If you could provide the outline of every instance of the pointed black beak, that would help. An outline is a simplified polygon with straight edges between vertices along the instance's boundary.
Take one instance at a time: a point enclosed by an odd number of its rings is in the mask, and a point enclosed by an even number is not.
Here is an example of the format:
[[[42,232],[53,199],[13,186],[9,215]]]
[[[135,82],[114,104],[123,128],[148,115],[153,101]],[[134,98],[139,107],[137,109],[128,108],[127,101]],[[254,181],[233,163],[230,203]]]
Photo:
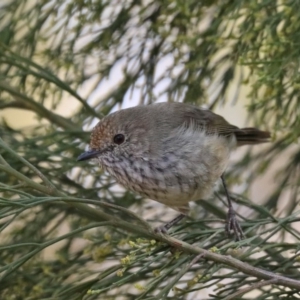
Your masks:
[[[80,155],[79,156],[77,159],[77,161],[82,161],[90,159],[97,157],[100,153],[100,151],[98,150],[92,150],[85,152]]]

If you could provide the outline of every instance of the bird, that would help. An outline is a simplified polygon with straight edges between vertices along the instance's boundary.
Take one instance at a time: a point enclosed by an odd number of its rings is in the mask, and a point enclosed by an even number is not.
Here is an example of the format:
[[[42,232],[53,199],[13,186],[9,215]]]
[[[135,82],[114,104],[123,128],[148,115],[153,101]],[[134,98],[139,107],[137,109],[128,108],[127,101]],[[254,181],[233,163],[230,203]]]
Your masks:
[[[100,165],[124,187],[140,195],[164,204],[180,213],[177,217],[164,225],[156,228],[156,232],[165,233],[175,224],[189,214],[189,202],[210,198],[216,183],[221,178],[227,196],[228,206],[227,222],[225,227],[227,234],[232,230],[238,240],[244,237],[243,232],[236,217],[226,184],[224,176],[231,152],[238,147],[245,145],[252,145],[269,142],[270,138],[270,132],[250,127],[240,128],[229,123],[221,116],[207,109],[203,109],[193,105],[179,102],[166,102],[147,105],[141,105],[117,111],[106,116],[92,129],[89,150],[81,154],[77,160],[82,161],[90,159],[96,159]]]

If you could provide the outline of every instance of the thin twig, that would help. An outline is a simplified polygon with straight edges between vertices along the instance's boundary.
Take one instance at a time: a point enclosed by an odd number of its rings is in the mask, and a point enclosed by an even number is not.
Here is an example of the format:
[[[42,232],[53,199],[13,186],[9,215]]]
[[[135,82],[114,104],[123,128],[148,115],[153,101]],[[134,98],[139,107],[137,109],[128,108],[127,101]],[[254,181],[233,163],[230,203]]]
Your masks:
[[[228,296],[223,299],[223,300],[227,300],[240,299],[240,295],[241,296],[246,293],[259,288],[267,285],[279,283],[276,281],[278,280],[274,278],[269,280],[264,281],[260,281],[260,282],[253,284],[250,286],[246,288],[240,290],[231,295]]]
[[[171,282],[167,284],[167,286],[163,288],[161,292],[157,295],[158,299],[161,299],[165,294],[169,292],[170,289],[174,287],[176,283],[180,280],[180,278],[186,274],[191,267],[201,258],[205,255],[202,253],[197,255],[196,255],[191,262],[187,263],[185,267],[183,267]]]
[[[36,175],[40,177],[48,188],[53,192],[56,188],[39,170],[25,159],[16,153],[14,150],[7,146],[5,142],[0,138],[0,146],[15,157],[15,158],[19,160],[25,165],[31,169]]]
[[[227,255],[223,255],[211,252],[202,248],[196,247],[198,246],[188,244],[183,241],[179,240],[167,235],[160,235],[159,240],[165,242],[174,247],[176,247],[180,250],[186,253],[191,253],[198,254],[203,253],[204,258],[215,262],[224,264],[233,268],[245,274],[256,277],[256,278],[269,280],[272,279],[276,280],[277,284],[296,289],[300,291],[300,281],[296,280],[280,275],[275,274],[275,273],[258,268],[250,265],[237,259]]]

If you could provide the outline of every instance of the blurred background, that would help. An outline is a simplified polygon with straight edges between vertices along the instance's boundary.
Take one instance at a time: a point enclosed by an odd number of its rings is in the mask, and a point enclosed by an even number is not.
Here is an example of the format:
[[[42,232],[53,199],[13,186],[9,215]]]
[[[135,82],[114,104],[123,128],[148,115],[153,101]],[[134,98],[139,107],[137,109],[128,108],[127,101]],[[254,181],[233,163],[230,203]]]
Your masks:
[[[128,212],[101,205],[102,201],[120,206],[134,212],[154,227],[174,217],[174,211],[148,199],[143,199],[125,190],[93,162],[76,163],[77,156],[87,148],[91,129],[105,115],[122,108],[165,101],[180,101],[211,109],[239,127],[252,126],[272,132],[272,143],[263,145],[239,148],[233,154],[225,176],[247,239],[239,242],[225,236],[226,199],[221,185],[217,183],[213,199],[194,203],[190,219],[171,230],[171,235],[186,242],[225,255],[231,255],[251,265],[293,278],[298,278],[299,202],[299,149],[298,145],[300,84],[298,38],[300,26],[300,4],[296,1],[170,1],[103,1],[99,0],[51,1],[8,0],[0,2],[0,157],[1,299],[261,299],[298,299],[298,291],[269,284],[255,288],[260,279],[212,261],[204,260],[192,265],[193,254],[177,251],[135,230],[137,222]],[[133,229],[124,229],[115,217],[133,224]],[[245,291],[236,298],[225,298],[252,285],[252,291]],[[115,223],[109,223],[94,211],[105,212]]]

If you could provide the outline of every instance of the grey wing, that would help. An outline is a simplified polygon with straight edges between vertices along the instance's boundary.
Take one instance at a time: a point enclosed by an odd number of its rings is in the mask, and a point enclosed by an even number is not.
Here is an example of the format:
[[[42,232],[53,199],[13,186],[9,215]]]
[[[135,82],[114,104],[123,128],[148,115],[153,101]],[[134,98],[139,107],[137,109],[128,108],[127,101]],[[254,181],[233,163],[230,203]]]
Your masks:
[[[198,107],[189,106],[182,115],[183,126],[187,128],[193,127],[197,130],[205,130],[209,134],[216,134],[225,136],[229,136],[236,132],[239,128],[229,123],[221,116],[216,114],[209,110],[202,109],[196,108]]]

